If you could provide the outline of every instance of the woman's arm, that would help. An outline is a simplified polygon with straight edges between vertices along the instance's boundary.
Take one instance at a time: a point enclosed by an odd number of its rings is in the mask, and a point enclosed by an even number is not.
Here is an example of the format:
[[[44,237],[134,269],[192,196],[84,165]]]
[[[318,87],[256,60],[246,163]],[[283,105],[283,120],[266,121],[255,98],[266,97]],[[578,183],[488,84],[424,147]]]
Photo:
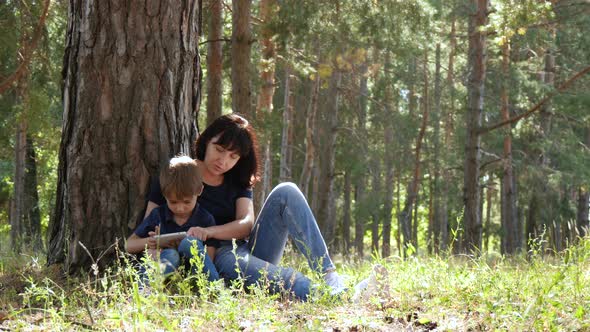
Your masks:
[[[152,211],[156,208],[160,206],[151,201],[148,201],[148,202],[144,216],[143,220],[144,219],[147,218]]]
[[[249,235],[254,223],[254,212],[252,199],[243,197],[236,200],[236,220],[223,225],[219,225],[207,227],[192,227],[187,233],[188,235],[196,237],[203,241],[213,238],[220,240],[243,239],[249,236]]]

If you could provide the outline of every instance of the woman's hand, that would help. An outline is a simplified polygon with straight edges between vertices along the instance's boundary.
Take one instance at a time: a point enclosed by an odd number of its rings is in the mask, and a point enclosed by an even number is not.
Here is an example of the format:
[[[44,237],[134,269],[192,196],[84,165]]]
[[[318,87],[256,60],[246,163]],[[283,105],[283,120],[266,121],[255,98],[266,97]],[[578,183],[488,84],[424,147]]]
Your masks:
[[[197,227],[191,227],[187,232],[188,237],[189,236],[194,237],[202,241],[205,241],[214,236],[211,235],[213,235],[210,229],[209,228]]]

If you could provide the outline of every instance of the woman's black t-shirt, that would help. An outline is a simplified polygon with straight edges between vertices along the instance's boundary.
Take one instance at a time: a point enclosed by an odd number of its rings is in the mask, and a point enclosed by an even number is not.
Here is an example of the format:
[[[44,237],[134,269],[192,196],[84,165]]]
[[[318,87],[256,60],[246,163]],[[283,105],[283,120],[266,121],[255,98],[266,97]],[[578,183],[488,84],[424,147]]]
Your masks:
[[[203,191],[198,200],[199,205],[210,213],[215,219],[217,225],[223,225],[236,219],[236,199],[243,197],[252,199],[253,195],[251,189],[241,189],[238,185],[234,185],[227,176],[221,185],[217,186],[211,186],[204,183]],[[151,182],[148,200],[158,205],[162,205],[166,203],[164,196],[162,194],[159,179],[155,178]]]

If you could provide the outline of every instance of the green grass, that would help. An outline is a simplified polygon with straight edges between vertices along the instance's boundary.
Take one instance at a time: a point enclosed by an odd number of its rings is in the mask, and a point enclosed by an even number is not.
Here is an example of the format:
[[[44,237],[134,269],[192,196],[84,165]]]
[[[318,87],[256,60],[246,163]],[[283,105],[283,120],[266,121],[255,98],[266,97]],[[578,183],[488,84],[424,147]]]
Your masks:
[[[46,268],[31,256],[0,255],[0,329],[31,330],[157,330],[244,330],[248,331],[269,330],[325,330],[356,331],[407,330],[409,326],[416,331],[436,329],[440,331],[590,331],[590,239],[558,255],[508,258],[488,256],[475,259],[464,256],[445,258],[435,257],[391,258],[379,261],[387,270],[388,290],[375,294],[363,303],[353,303],[347,299],[336,299],[319,295],[314,301],[303,303],[268,294],[262,287],[245,292],[239,284],[227,288],[219,282],[210,284],[202,278],[188,281],[176,276],[165,283],[154,276],[152,294],[144,295],[138,291],[135,272],[125,265],[114,266],[111,271],[101,271],[101,278],[94,280],[86,278],[62,279],[57,268]],[[370,274],[372,263],[343,263],[336,258],[341,272],[348,275],[351,285]],[[288,251],[285,264],[298,267],[309,273],[302,258]]]

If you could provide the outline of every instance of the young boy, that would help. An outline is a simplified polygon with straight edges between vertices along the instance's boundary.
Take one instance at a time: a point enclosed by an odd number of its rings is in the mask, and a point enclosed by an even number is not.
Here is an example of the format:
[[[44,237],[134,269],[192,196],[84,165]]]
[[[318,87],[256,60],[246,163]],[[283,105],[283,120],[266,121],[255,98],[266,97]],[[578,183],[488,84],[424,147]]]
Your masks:
[[[207,227],[215,225],[215,221],[211,214],[199,206],[197,200],[203,189],[203,185],[200,172],[196,161],[187,156],[177,156],[169,161],[168,165],[163,168],[160,174],[160,184],[167,204],[155,208],[143,221],[127,240],[126,250],[130,253],[140,253],[147,247],[150,255],[153,259],[157,259],[159,253],[160,264],[163,268],[163,274],[167,275],[177,270],[180,265],[181,258],[188,262],[192,256],[190,248],[196,242],[199,255],[203,258],[204,264],[203,272],[208,274],[209,281],[218,280],[219,276],[213,263],[216,249],[219,245],[219,241],[212,239],[205,241],[208,256],[204,254],[204,247],[202,242],[192,237],[188,237],[181,240],[159,240],[154,236],[180,232],[185,232],[194,227]]]

